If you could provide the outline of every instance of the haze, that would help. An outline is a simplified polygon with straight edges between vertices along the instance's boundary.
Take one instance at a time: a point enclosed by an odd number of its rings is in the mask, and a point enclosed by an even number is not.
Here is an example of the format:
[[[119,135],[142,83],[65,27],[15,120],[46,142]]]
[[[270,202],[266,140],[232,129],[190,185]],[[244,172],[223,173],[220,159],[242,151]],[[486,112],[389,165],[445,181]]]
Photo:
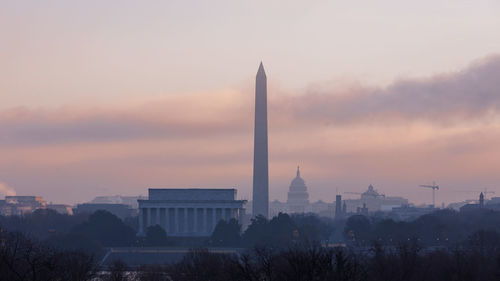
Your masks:
[[[371,183],[384,194],[407,197],[414,203],[430,203],[431,193],[417,185],[437,181],[441,186],[436,202],[451,202],[476,196],[451,190],[487,189],[499,192],[500,86],[500,1],[306,1],[253,1],[251,5],[236,1],[152,1],[147,4],[137,1],[2,1],[0,8],[0,194],[41,195],[49,201],[71,203],[87,201],[97,195],[144,195],[147,187],[237,187],[242,198],[251,198],[254,77],[260,61],[264,61],[269,83],[270,198],[283,200],[298,163],[313,200],[333,201],[337,191],[363,191]]]

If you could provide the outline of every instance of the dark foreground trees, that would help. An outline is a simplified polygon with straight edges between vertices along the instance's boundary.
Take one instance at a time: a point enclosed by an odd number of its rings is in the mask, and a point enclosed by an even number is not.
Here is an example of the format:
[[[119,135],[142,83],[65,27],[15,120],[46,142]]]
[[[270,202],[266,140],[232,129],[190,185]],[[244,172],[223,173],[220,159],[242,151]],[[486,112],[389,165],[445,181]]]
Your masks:
[[[8,233],[0,231],[0,281],[20,281],[29,280],[33,281],[44,280],[56,280],[81,281],[90,280],[95,275],[96,269],[93,257],[89,256],[82,252],[74,251],[58,251],[30,239],[19,233]]]
[[[327,248],[317,244],[295,244],[282,249],[267,247],[256,247],[243,253],[233,254],[212,253],[207,250],[193,250],[178,263],[167,265],[153,265],[131,268],[117,260],[108,267],[99,267],[92,257],[82,252],[55,250],[17,233],[0,232],[0,281],[48,280],[91,281],[159,281],[163,280],[184,281],[208,280],[219,281],[229,280],[240,281],[269,281],[273,280],[302,281],[316,280],[351,281],[407,281],[420,280],[435,281],[448,280],[487,281],[500,280],[500,257],[499,234],[488,231],[475,233],[462,243],[448,249],[421,248],[415,240],[390,246],[375,244],[368,248]]]

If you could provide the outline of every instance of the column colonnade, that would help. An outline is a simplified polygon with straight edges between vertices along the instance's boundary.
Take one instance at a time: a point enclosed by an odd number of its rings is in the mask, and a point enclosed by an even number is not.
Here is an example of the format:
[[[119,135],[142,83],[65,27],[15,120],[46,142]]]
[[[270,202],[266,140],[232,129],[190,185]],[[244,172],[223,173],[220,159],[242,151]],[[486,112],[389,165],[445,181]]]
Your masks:
[[[180,207],[158,206],[153,206],[149,207],[143,207],[139,208],[139,233],[146,234],[147,227],[155,225],[159,225],[166,231],[167,235],[174,236],[210,236],[219,220],[224,220],[228,221],[231,219],[236,219],[242,224],[245,214],[245,208],[238,208],[221,206],[215,207]]]

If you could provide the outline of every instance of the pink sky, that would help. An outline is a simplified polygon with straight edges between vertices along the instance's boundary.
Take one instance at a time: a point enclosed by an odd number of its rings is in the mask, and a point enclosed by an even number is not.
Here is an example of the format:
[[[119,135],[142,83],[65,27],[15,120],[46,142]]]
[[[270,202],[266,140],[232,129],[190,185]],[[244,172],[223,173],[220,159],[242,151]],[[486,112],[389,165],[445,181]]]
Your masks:
[[[265,62],[269,85],[270,198],[284,200],[297,165],[301,166],[312,200],[334,201],[336,191],[363,191],[370,183],[387,195],[404,196],[416,203],[430,203],[432,192],[417,185],[437,181],[441,186],[436,202],[449,202],[472,198],[476,195],[452,191],[487,189],[499,192],[500,86],[500,36],[500,4],[496,1],[420,1],[414,3],[386,0],[361,6],[351,1],[293,1],[279,2],[255,1],[253,5],[223,1],[205,2],[161,1],[144,4],[133,1],[86,1],[82,3],[63,1],[4,1],[0,10],[0,76],[0,129],[0,195],[10,188],[22,195],[40,195],[52,202],[71,203],[87,201],[98,195],[146,195],[148,187],[237,187],[241,198],[251,198],[253,110],[253,81],[260,59]]]

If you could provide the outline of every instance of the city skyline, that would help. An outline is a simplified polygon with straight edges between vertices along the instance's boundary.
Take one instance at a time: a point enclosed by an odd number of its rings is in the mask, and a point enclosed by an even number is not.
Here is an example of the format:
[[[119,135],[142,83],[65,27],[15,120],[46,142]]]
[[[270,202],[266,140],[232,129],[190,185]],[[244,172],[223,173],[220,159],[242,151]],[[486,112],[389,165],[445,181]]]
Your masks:
[[[180,2],[139,6],[129,1],[112,9],[96,9],[96,3],[57,3],[51,8],[33,2],[25,4],[14,1],[2,3],[6,9],[0,9],[1,34],[7,43],[0,46],[2,103],[0,109],[0,194],[39,195],[49,201],[73,204],[88,201],[98,195],[140,195],[149,186],[178,187],[236,187],[242,199],[252,198],[253,84],[255,65],[262,60],[273,79],[269,83],[269,157],[270,199],[284,201],[297,164],[302,167],[312,201],[320,199],[333,202],[337,191],[363,191],[370,183],[386,194],[405,197],[418,204],[431,202],[431,191],[418,186],[436,181],[442,187],[436,194],[436,205],[477,197],[452,190],[491,190],[500,194],[498,169],[500,129],[499,115],[500,39],[497,35],[500,20],[495,13],[500,7],[496,1],[478,1],[474,6],[463,0],[447,6],[447,1],[421,1],[411,4],[385,0],[383,4],[368,4],[361,10],[353,4],[316,1],[310,4],[295,2],[285,5],[258,3],[252,7],[221,2],[194,10]],[[178,20],[177,16],[191,12],[199,16],[191,21]]]

